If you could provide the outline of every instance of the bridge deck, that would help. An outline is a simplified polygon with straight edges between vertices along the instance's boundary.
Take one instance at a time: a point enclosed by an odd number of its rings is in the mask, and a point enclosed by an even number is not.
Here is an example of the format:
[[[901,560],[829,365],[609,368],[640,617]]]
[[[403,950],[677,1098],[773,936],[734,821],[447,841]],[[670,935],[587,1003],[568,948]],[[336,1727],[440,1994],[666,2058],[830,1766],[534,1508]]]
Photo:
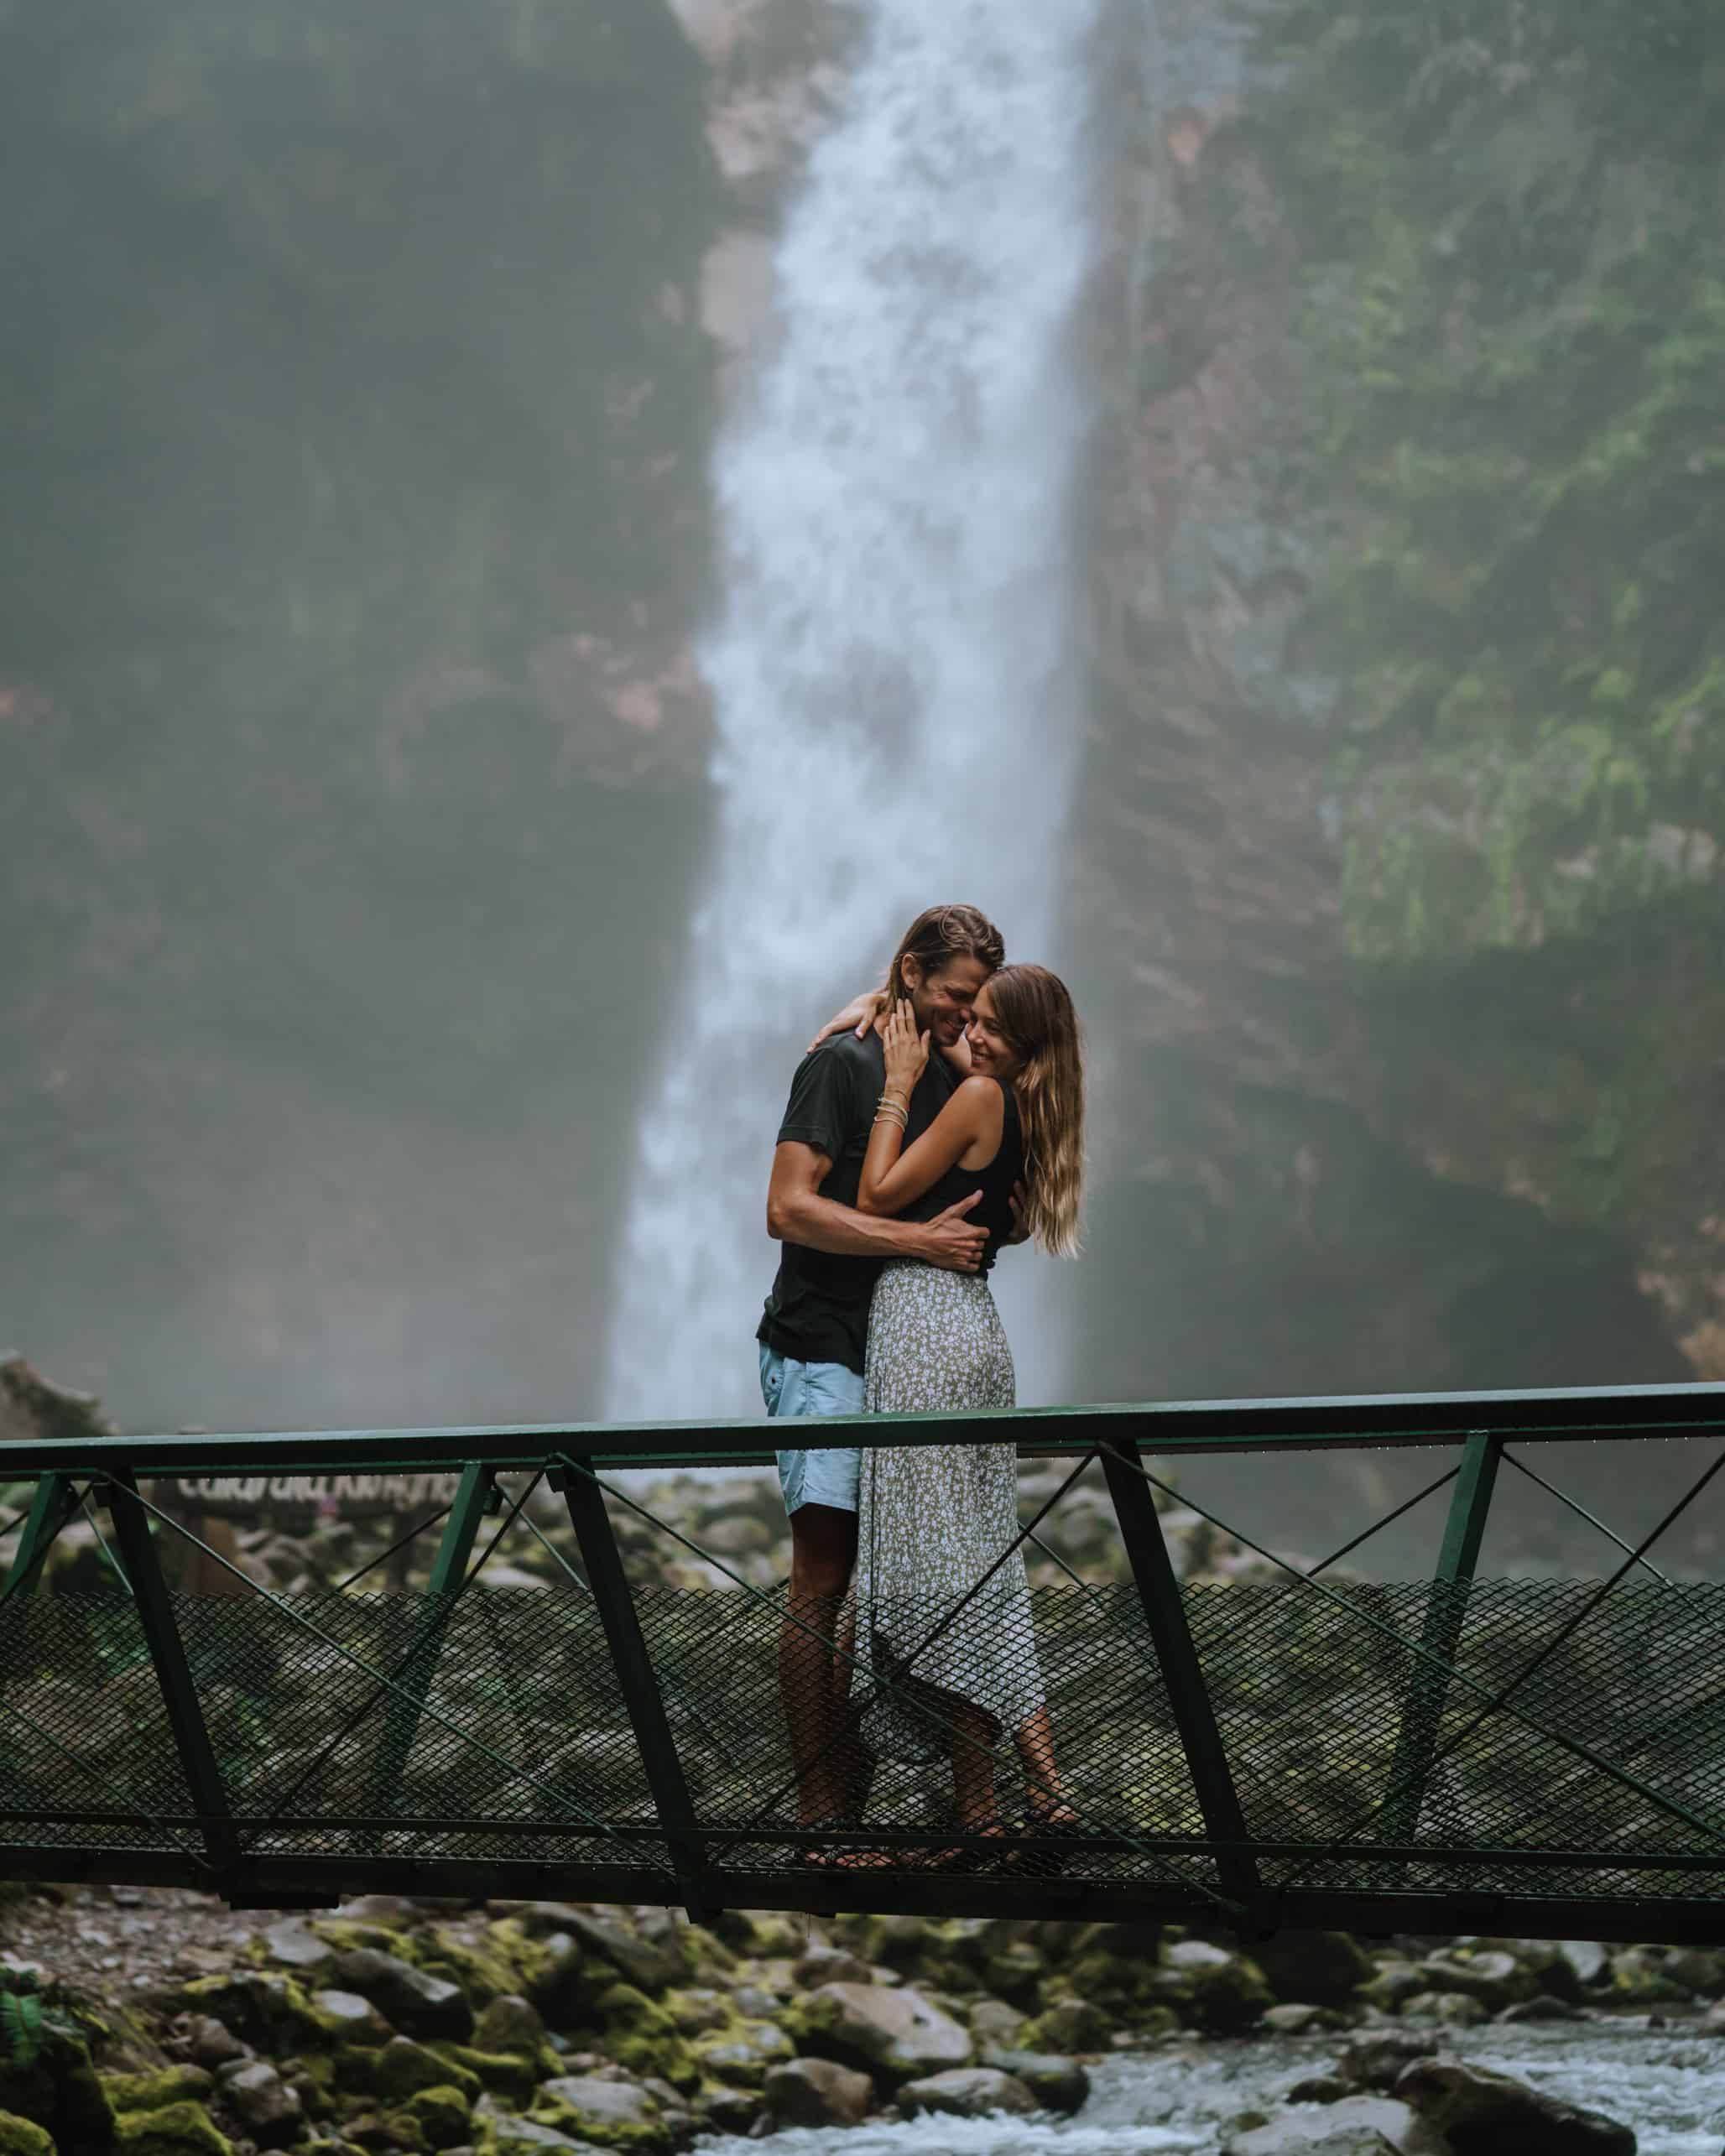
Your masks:
[[[468,1466],[429,1594],[189,1596],[164,1587],[155,1547],[173,1528],[141,1477],[180,1462],[177,1440],[0,1448],[0,1474],[44,1476],[0,1610],[0,1875],[183,1883],[248,1903],[328,1902],[362,1888],[763,1908],[1212,1917],[1251,1931],[1289,1924],[1690,1940],[1725,1934],[1725,1586],[1669,1580],[1647,1561],[1657,1530],[1590,1581],[1474,1576],[1494,1476],[1511,1438],[1614,1426],[1623,1435],[1725,1431],[1725,1388],[1630,1394],[1497,1396],[1484,1431],[1421,1403],[1349,1403],[1373,1440],[1462,1445],[1435,1576],[1410,1586],[1337,1585],[1285,1567],[1266,1585],[1175,1585],[1133,1433],[1074,1411],[1042,1440],[1100,1454],[1133,1567],[1128,1583],[1040,1587],[1012,1653],[1045,1690],[1078,1825],[1063,1836],[965,1842],[949,1825],[951,1722],[908,1683],[859,1667],[853,1693],[876,1763],[862,1824],[802,1831],[779,1690],[783,1599],[766,1592],[629,1586],[611,1536],[593,1432],[464,1434]],[[585,1565],[555,1590],[487,1589],[470,1552],[495,1472],[526,1463],[560,1471]],[[30,1592],[55,1526],[92,1482],[109,1505],[122,1591],[44,1596]],[[738,1425],[658,1435],[657,1456],[742,1457],[763,1433]],[[894,1608],[893,1636],[908,1639],[970,1621],[964,1606]],[[1009,1740],[988,1749],[1003,1818],[1018,1821],[1024,1784]],[[826,1441],[930,1442],[930,1431],[881,1422],[822,1431]],[[243,1471],[248,1440],[203,1440],[201,1472]],[[343,1461],[405,1457],[371,1435],[348,1435]],[[305,1438],[293,1463],[332,1462],[331,1440]],[[1725,1452],[1712,1443],[1687,1505],[1709,1487]],[[931,1869],[930,1857],[962,1846],[977,1868]],[[890,1860],[833,1871],[831,1856],[862,1849]],[[1146,1445],[1166,1450],[1176,1428],[1139,1422]],[[462,1457],[420,1435],[421,1461]],[[1566,1419],[1535,1403],[1574,1398]]]

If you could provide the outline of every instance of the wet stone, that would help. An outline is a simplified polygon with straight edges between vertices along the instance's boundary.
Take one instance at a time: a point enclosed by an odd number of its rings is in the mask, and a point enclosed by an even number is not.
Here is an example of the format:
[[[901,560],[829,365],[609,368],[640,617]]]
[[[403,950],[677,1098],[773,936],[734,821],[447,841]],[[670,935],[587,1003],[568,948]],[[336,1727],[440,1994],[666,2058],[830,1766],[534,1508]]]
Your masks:
[[[1478,2023],[1488,2018],[1488,2009],[1477,1998],[1465,1993],[1424,1992],[1405,2001],[1402,2011],[1405,2018],[1456,2025]]]
[[[459,1985],[430,1975],[398,1957],[367,1948],[337,1956],[333,1971],[341,1986],[371,2000],[394,2028],[412,2037],[448,2038],[461,2043],[470,2039],[475,2025],[472,2008]]]
[[[1513,2149],[1517,2156],[1635,2156],[1636,2136],[1629,2127],[1502,2075],[1441,2055],[1410,2065],[1396,2084],[1396,2094],[1441,2134],[1457,2156],[1497,2156]]]
[[[223,2100],[251,2135],[267,2147],[293,2139],[298,2133],[302,2109],[298,2092],[283,2082],[276,2068],[268,2061],[259,2060],[231,2068],[222,2077]]]
[[[875,2097],[870,2076],[827,2060],[810,2057],[772,2069],[766,2076],[763,2096],[769,2114],[778,2126],[852,2126],[868,2115]]]
[[[955,2070],[905,2084],[898,2091],[898,2104],[911,2117],[927,2113],[967,2117],[982,2117],[1000,2113],[1025,2115],[1037,2108],[1035,2099],[1028,2087],[1015,2076],[996,2069],[977,2067]]]
[[[1003,2049],[983,2052],[980,2065],[1014,2077],[1027,2086],[1042,2109],[1070,2114],[1081,2109],[1090,2093],[1090,2077],[1084,2067],[1074,2060],[1052,2054]]]
[[[1446,2156],[1438,2140],[1405,2105],[1388,2097],[1354,2096],[1324,2110],[1287,2112],[1234,2135],[1224,2143],[1223,2156]]]

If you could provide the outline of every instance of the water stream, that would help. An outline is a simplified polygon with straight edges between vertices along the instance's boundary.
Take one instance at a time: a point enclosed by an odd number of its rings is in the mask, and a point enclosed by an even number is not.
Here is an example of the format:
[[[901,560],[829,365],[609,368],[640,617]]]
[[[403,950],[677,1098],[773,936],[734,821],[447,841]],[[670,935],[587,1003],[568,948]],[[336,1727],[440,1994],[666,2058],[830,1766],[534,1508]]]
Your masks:
[[[782,2156],[1216,2156],[1243,2112],[1272,2111],[1287,2086],[1329,2064],[1345,2039],[1333,2036],[1186,2044],[1116,2057],[1095,2070],[1091,2099],[1074,2118],[883,2121],[844,2133],[800,2128],[774,2135],[765,2146]],[[1493,2026],[1443,2033],[1445,2049],[1634,2126],[1641,2156],[1718,2156],[1725,2127],[1725,2040],[1686,2034],[1680,2023],[1656,2031],[1640,2019],[1572,2024]],[[702,2156],[742,2156],[763,2143],[709,2136],[698,2143]]]
[[[715,476],[724,538],[723,604],[701,656],[717,702],[718,829],[666,1068],[646,1107],[612,1340],[607,1414],[613,1418],[759,1413],[750,1339],[776,1259],[762,1221],[773,1136],[791,1072],[816,1020],[884,962],[904,922],[935,899],[978,904],[1003,925],[1009,955],[1047,956],[1053,922],[1053,851],[1066,810],[1078,719],[1066,517],[1085,411],[1069,332],[1092,250],[1089,130],[1097,0],[1002,8],[988,0],[877,0],[842,109],[815,153],[776,254],[779,339],[717,450]],[[1045,1395],[1051,1357],[1027,1263],[1004,1299],[1026,1398]]]

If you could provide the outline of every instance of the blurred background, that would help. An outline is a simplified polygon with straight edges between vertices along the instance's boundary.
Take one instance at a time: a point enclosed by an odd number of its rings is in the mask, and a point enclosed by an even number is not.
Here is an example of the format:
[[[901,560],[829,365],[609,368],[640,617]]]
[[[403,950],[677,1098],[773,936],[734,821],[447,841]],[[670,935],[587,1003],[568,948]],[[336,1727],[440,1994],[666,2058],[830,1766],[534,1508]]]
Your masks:
[[[1725,886],[1724,39],[1708,0],[1048,0],[1036,9],[825,0],[4,0],[0,113],[11,161],[0,316],[0,756],[8,912],[0,984],[0,1340],[133,1429],[356,1426],[757,1412],[751,1332],[775,1262],[761,1211],[778,1110],[803,1044],[930,899],[970,900],[1072,982],[1092,1049],[1090,1232],[1076,1267],[1012,1252],[1001,1275],[1024,1400],[1139,1399],[1725,1379]],[[1436,1464],[1290,1462],[1231,1514],[1337,1540]],[[1569,1479],[1628,1533],[1687,1477],[1678,1446],[1579,1449]]]

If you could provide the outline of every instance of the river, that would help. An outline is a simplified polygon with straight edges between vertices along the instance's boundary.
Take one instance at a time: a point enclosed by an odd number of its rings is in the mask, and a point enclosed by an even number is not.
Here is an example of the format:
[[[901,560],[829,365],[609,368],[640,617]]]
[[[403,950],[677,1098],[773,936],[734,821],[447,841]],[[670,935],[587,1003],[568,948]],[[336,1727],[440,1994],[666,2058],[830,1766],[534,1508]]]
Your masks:
[[[850,2132],[799,2128],[772,2137],[774,2156],[1215,2156],[1243,2112],[1272,2112],[1285,2088],[1326,2066],[1347,2039],[1331,2036],[1173,2042],[1139,2053],[1123,2053],[1094,2069],[1092,2093],[1083,2110],[1071,2119],[947,2118],[870,2122]],[[1444,2032],[1444,2047],[1479,2066],[1502,2071],[1634,2127],[1640,2156],[1719,2156],[1725,2133],[1725,2039],[1687,2033],[1681,2023],[1651,2029],[1644,2016],[1574,2023],[1494,2025]],[[704,2156],[743,2156],[761,2145],[742,2138],[708,2137],[698,2144]]]

